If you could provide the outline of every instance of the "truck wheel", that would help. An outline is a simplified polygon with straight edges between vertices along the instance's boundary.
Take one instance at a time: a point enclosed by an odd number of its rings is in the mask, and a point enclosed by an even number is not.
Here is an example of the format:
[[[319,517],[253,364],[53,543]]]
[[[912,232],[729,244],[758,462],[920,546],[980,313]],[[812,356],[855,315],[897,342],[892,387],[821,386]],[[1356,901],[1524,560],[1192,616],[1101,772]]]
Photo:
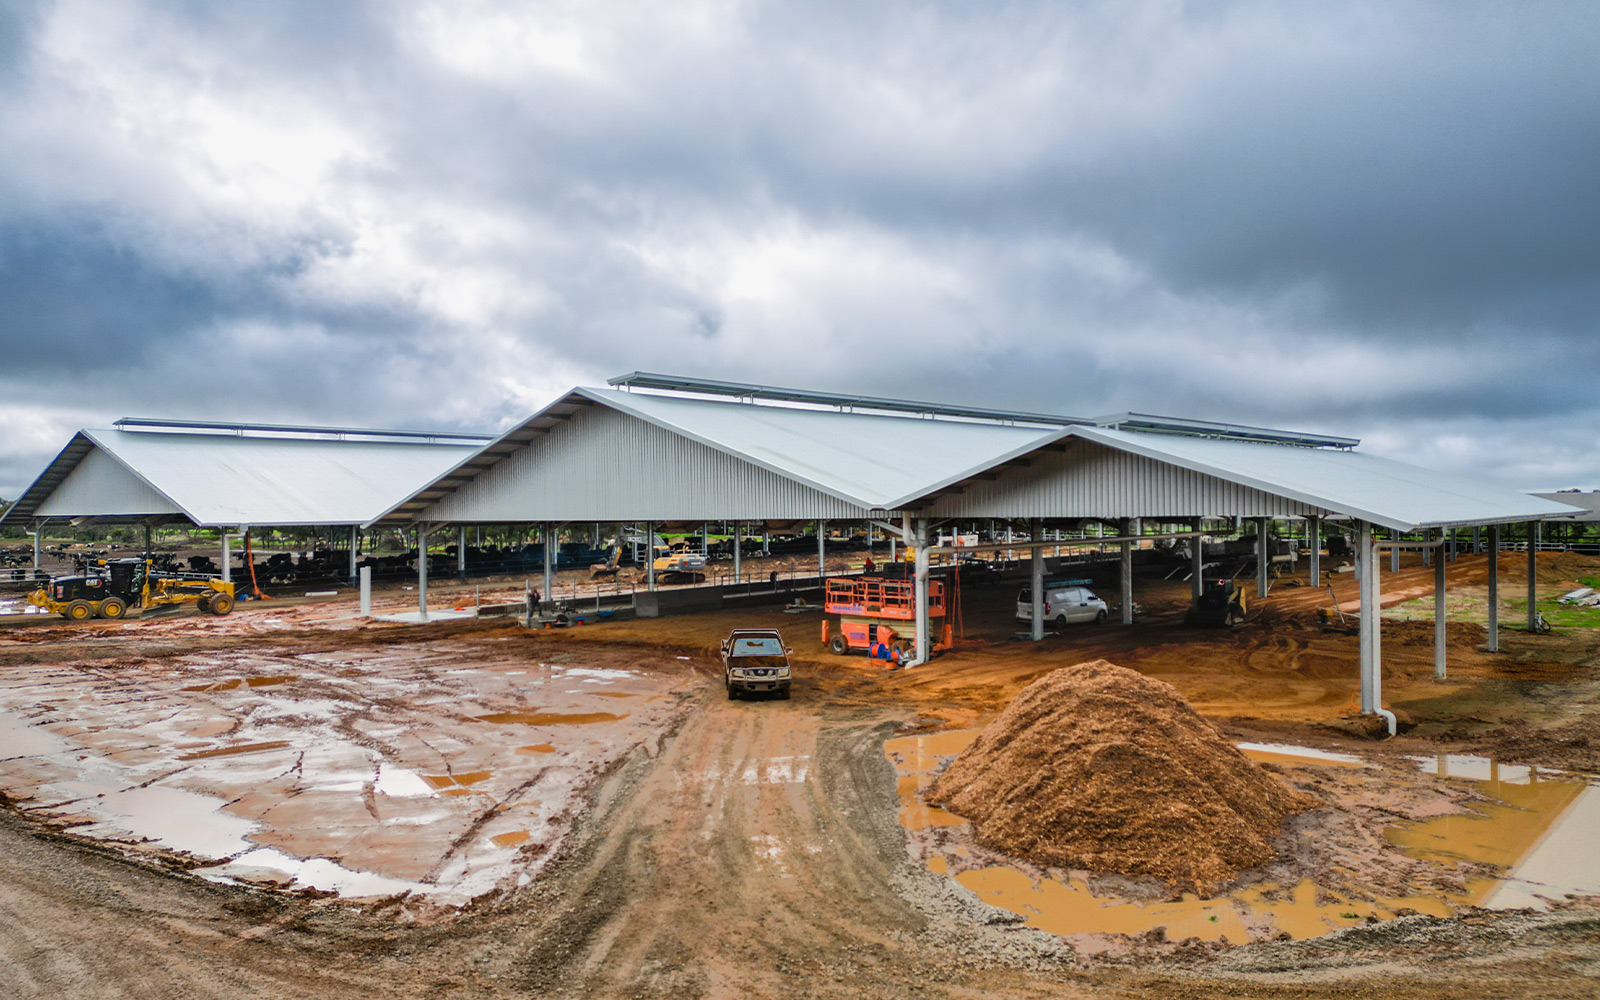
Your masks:
[[[1236,605],[1228,607],[1224,620],[1225,627],[1233,628],[1239,622],[1243,620],[1243,612],[1238,609]]]
[[[841,633],[834,633],[829,640],[829,648],[832,653],[836,655],[845,655],[848,650],[848,644],[845,636]]]
[[[225,594],[220,593],[213,596],[210,601],[210,613],[220,616],[228,614],[232,609],[234,603],[233,598]]]
[[[780,689],[778,697],[782,700],[789,700],[791,696],[791,688],[786,686]]]
[[[93,607],[88,601],[76,600],[67,605],[64,614],[71,621],[82,621],[92,618],[95,612]]]
[[[108,598],[101,603],[99,614],[104,618],[114,620],[123,618],[126,613],[126,605],[120,598]]]
[[[203,596],[197,599],[196,604],[197,610],[203,613],[209,613],[211,604],[209,597]]]
[[[730,683],[726,684],[727,694],[727,699],[730,701],[737,700],[738,696],[738,690]]]

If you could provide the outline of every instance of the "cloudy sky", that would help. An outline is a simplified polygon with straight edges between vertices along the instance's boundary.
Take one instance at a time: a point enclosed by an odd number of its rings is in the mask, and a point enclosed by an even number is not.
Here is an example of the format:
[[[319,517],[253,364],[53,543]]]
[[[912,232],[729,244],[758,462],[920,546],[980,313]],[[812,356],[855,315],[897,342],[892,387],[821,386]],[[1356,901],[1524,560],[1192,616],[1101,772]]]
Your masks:
[[[1090,415],[1129,409],[1358,435],[1372,450],[1440,468],[1488,473],[1517,488],[1600,487],[1600,4],[1572,3],[776,3],[681,0],[673,4],[118,0],[0,1],[0,496],[15,496],[76,429],[130,415],[497,430],[568,387],[639,369]]]

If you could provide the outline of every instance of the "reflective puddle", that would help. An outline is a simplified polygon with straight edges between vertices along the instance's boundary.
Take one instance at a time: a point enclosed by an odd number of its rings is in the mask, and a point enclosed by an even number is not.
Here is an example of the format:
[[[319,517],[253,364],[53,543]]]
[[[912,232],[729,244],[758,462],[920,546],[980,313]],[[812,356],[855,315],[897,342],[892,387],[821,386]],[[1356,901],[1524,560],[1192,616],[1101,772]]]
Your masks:
[[[617,714],[600,712],[584,713],[532,713],[506,712],[475,717],[475,721],[497,724],[518,724],[536,726],[583,725],[618,721],[627,717],[627,713]]]
[[[1423,771],[1485,784],[1480,790],[1496,800],[1465,815],[1444,816],[1390,830],[1389,839],[1413,856],[1447,862],[1488,862],[1507,869],[1503,878],[1472,880],[1462,896],[1433,895],[1353,900],[1325,891],[1308,880],[1292,886],[1264,883],[1208,899],[1185,893],[1179,900],[1152,903],[1095,894],[1082,877],[1036,879],[1015,866],[962,869],[953,878],[985,902],[1027,918],[1025,925],[1059,935],[1102,934],[1142,935],[1160,928],[1168,939],[1242,942],[1284,935],[1303,939],[1410,911],[1444,917],[1467,905],[1505,908],[1542,905],[1541,896],[1557,900],[1567,894],[1600,894],[1600,800],[1600,788],[1521,767],[1499,765],[1481,757],[1416,758]],[[918,798],[945,760],[965,749],[980,732],[974,728],[889,740],[883,750],[897,770],[901,825],[912,832],[964,825],[962,817]],[[1370,767],[1354,755],[1279,744],[1241,744],[1241,749],[1254,759],[1298,766]],[[936,852],[926,860],[930,871],[944,876],[952,870],[952,859]]]

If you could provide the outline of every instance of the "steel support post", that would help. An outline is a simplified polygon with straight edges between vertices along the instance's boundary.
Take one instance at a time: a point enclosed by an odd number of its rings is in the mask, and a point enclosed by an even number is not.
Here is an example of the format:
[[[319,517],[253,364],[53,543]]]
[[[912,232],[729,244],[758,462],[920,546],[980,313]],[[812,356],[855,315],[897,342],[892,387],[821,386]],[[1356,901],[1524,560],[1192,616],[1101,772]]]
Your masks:
[[[221,579],[225,582],[231,582],[231,561],[229,528],[223,527],[221,531]]]
[[[1448,530],[1448,557],[1450,562],[1456,561],[1458,553],[1457,529],[1453,527]]]
[[[465,583],[467,572],[467,556],[466,533],[464,526],[459,526],[457,534],[457,569],[460,580]]]
[[[1363,714],[1375,713],[1381,700],[1381,647],[1378,615],[1380,559],[1370,522],[1361,521],[1357,529],[1357,557],[1361,578],[1359,582],[1360,709]]]
[[[553,603],[554,566],[555,564],[554,555],[556,532],[552,526],[546,524],[542,526],[543,542],[543,582],[542,601],[546,607]]]
[[[144,556],[148,559],[152,553],[152,530],[149,524],[143,525],[144,551]]]
[[[1481,543],[1481,528],[1478,526],[1474,526],[1472,536],[1472,555],[1481,554],[1483,550]]]
[[[359,614],[363,617],[370,617],[372,609],[371,600],[371,588],[372,566],[366,566],[359,569],[358,576],[359,598]]]
[[[920,664],[926,662],[931,654],[929,607],[929,585],[928,522],[924,519],[916,519],[915,524],[915,546],[914,579],[915,611],[917,620],[915,662]]]
[[[1198,600],[1203,590],[1203,540],[1200,534],[1201,528],[1201,519],[1196,518],[1194,524],[1194,529],[1196,533],[1191,540],[1191,584],[1192,598]]]
[[[1500,525],[1491,525],[1488,529],[1487,549],[1488,561],[1488,603],[1487,648],[1489,652],[1499,652],[1498,563],[1498,557],[1500,545]]]
[[[428,582],[428,570],[427,545],[428,525],[424,522],[419,522],[416,531],[418,584],[419,621],[425,624],[428,620],[427,594]]]
[[[360,529],[358,525],[351,525],[349,531],[349,578],[352,585],[357,585],[359,576],[358,565],[358,558]]]
[[[1124,539],[1120,544],[1120,579],[1121,621],[1123,625],[1133,625],[1133,542],[1127,537],[1139,531],[1140,522],[1124,518],[1119,520],[1119,533]]]
[[[41,539],[43,524],[42,522],[36,522],[33,527],[33,569],[36,571],[41,568]]]
[[[1309,583],[1312,588],[1319,588],[1321,584],[1320,575],[1321,521],[1320,517],[1313,516],[1307,518],[1307,538],[1309,549]]]
[[[817,551],[819,580],[824,577],[826,572],[825,563],[825,521],[819,519],[817,523]]]
[[[743,522],[737,522],[734,527],[733,552],[734,574],[736,584],[742,582],[742,548]]]
[[[1447,662],[1446,560],[1442,550],[1434,560],[1435,678],[1442,681],[1446,678]],[[1436,536],[1443,539],[1442,532]]]
[[[646,522],[646,566],[647,590],[653,592],[656,587],[654,563],[654,540],[655,536],[653,522]]]
[[[1036,545],[1031,550],[1031,580],[1030,633],[1032,641],[1041,641],[1044,637],[1044,572],[1043,547]],[[1039,520],[1035,519],[1030,523],[1030,537],[1037,541],[1039,537]]]
[[[1398,572],[1400,568],[1400,549],[1397,547],[1392,547],[1390,551],[1390,572]],[[1390,529],[1389,536],[1390,540],[1398,540],[1398,534]]]
[[[1268,536],[1270,520],[1266,518],[1256,518],[1257,538],[1257,598],[1265,598],[1268,593],[1269,584],[1268,571],[1271,564],[1271,548]]]
[[[1526,525],[1527,551],[1527,629],[1530,634],[1536,632],[1537,608],[1537,544],[1536,539],[1538,522],[1530,521]]]

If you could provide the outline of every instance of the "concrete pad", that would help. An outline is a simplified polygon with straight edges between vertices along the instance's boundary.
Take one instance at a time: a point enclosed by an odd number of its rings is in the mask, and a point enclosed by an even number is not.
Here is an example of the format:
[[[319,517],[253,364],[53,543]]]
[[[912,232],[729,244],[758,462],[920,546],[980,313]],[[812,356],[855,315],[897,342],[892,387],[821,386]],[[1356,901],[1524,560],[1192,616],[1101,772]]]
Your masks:
[[[429,610],[426,623],[473,618],[477,617],[477,609],[459,611],[452,609],[448,610]],[[420,611],[412,611],[402,613],[379,615],[372,616],[378,620],[410,624],[423,624]]]

